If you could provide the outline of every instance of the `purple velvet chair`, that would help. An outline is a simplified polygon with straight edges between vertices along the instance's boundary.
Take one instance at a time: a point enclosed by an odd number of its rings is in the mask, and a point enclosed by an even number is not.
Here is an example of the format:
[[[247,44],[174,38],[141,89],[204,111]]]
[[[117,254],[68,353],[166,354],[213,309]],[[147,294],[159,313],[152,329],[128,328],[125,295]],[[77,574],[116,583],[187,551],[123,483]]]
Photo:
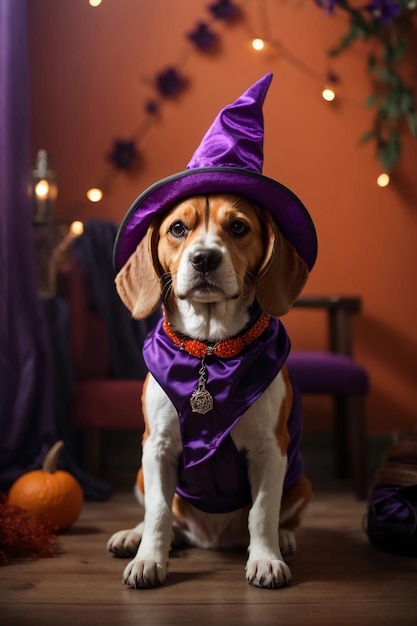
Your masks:
[[[367,495],[367,442],[365,412],[365,399],[369,389],[368,373],[352,357],[350,319],[352,314],[360,312],[361,303],[359,298],[335,296],[308,296],[299,298],[295,306],[305,308],[318,308],[325,309],[328,315],[329,351],[309,351],[295,350],[290,353],[287,363],[291,377],[302,394],[324,394],[333,396],[334,413],[335,455],[337,473],[341,478],[350,474],[355,492],[359,499],[365,499]]]

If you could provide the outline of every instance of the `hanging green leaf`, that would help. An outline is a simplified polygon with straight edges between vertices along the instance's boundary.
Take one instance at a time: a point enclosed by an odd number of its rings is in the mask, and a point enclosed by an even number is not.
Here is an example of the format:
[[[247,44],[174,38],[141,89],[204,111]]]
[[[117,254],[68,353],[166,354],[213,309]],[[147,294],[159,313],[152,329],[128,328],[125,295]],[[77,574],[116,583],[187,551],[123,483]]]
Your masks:
[[[401,144],[398,130],[393,130],[390,134],[387,141],[383,147],[379,150],[378,157],[381,163],[386,170],[391,170],[399,159],[401,151]]]
[[[409,113],[407,116],[407,120],[410,131],[413,136],[413,137],[417,138],[417,114],[415,113]]]
[[[359,144],[363,144],[366,143],[371,140],[376,138],[378,135],[377,131],[375,130],[369,130],[364,133],[360,139]]]
[[[368,70],[371,74],[372,73],[374,72],[377,66],[377,59],[375,55],[376,54],[371,53],[368,57],[368,66],[367,64]]]
[[[398,88],[400,89],[393,89],[387,93],[386,97],[380,102],[379,111],[384,117],[391,119],[398,119],[415,110],[415,101],[411,92],[407,89]]]
[[[377,101],[377,94],[375,93],[373,93],[369,95],[365,102],[365,107],[367,108],[371,108],[376,105]]]
[[[401,80],[398,74],[392,70],[387,67],[381,67],[379,71],[379,77],[382,81],[387,83],[393,87],[397,87]]]
[[[356,38],[352,30],[350,32],[342,37],[338,45],[332,48],[328,51],[329,56],[336,56],[349,47]]]
[[[404,88],[401,92],[399,97],[400,101],[400,107],[402,115],[406,115],[415,110],[415,99],[412,93],[408,88]]]
[[[383,47],[383,59],[387,64],[397,63],[403,59],[405,53],[406,47],[404,38],[398,34],[397,41],[393,43],[391,41],[387,41]]]

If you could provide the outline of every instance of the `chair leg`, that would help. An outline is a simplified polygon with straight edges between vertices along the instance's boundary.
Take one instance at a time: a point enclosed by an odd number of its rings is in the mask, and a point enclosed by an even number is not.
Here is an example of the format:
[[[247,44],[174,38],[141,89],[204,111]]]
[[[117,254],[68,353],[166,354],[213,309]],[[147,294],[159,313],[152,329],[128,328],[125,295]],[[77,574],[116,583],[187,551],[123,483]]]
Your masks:
[[[358,499],[365,500],[368,494],[368,455],[365,412],[365,400],[364,396],[352,396],[347,399],[347,418],[350,472],[356,494]]]
[[[335,467],[337,478],[344,478],[348,476],[349,466],[349,460],[347,439],[348,437],[347,433],[348,429],[347,418],[347,411],[346,396],[333,396],[334,418],[334,436],[335,458]]]

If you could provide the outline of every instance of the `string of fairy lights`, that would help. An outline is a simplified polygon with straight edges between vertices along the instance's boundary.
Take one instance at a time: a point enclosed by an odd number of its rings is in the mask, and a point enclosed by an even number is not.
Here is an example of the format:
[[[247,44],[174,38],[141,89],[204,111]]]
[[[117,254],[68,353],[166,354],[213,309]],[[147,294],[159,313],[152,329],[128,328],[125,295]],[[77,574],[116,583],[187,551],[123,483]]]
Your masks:
[[[109,189],[112,181],[121,171],[127,171],[133,167],[140,155],[138,146],[141,139],[160,118],[156,115],[170,98],[175,96],[187,89],[187,81],[183,73],[190,55],[196,48],[201,52],[210,52],[219,40],[219,24],[229,20],[240,21],[246,29],[254,53],[275,52],[278,59],[288,63],[314,80],[320,89],[323,100],[330,104],[337,99],[340,78],[330,70],[324,75],[293,54],[289,48],[273,35],[271,28],[272,23],[268,14],[268,0],[258,0],[256,4],[251,0],[217,0],[207,7],[209,15],[197,23],[193,31],[186,34],[187,44],[176,64],[165,69],[153,79],[146,78],[145,82],[155,87],[155,95],[144,104],[144,120],[128,140],[115,139],[111,151],[106,155],[112,166],[101,181],[86,191],[86,198],[93,203],[100,202]],[[257,8],[257,21],[260,25],[259,29],[254,28],[248,16],[249,12],[243,17],[243,8],[250,2]],[[376,181],[378,186],[385,187],[389,184],[390,178],[388,172],[381,172]],[[106,0],[87,0],[90,6],[97,8]],[[350,101],[344,96],[343,100],[362,107],[362,103]]]

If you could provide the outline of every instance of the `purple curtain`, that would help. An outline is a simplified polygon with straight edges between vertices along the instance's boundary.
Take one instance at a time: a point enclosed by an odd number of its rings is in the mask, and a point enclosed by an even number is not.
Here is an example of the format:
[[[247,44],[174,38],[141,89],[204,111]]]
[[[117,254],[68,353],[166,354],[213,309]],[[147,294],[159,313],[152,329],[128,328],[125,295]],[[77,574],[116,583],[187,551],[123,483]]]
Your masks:
[[[54,390],[52,357],[43,307],[37,295],[31,225],[31,207],[28,192],[30,169],[30,160],[27,25],[27,11],[26,0],[0,0],[0,490],[5,491],[16,478],[24,472],[39,466],[48,448],[57,438],[57,427],[54,412]]]

